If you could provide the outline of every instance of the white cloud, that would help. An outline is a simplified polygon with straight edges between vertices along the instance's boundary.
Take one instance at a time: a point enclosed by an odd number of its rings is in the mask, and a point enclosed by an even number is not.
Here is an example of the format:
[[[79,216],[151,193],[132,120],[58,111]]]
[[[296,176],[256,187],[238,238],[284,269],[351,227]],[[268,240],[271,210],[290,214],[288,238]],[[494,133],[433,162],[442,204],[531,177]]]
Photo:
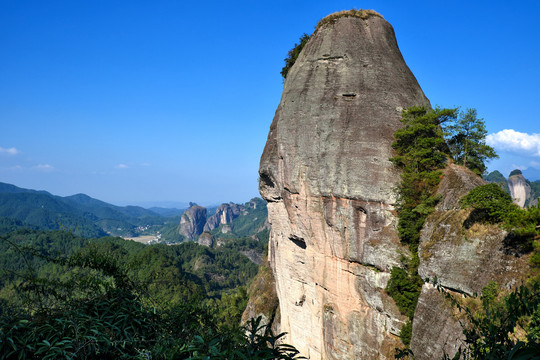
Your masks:
[[[15,148],[16,147],[6,148],[0,147],[0,154],[15,155],[19,154],[21,152]]]
[[[486,138],[486,143],[499,150],[523,154],[536,157],[540,157],[540,134],[529,134],[516,131],[512,129],[506,129],[493,134],[489,134]]]
[[[33,167],[33,169],[34,169],[45,172],[49,172],[54,170],[54,167],[48,164],[40,164]]]
[[[129,167],[125,164],[119,164],[115,167],[118,169],[126,169]]]
[[[518,169],[523,171],[524,170],[528,169],[528,166],[522,165],[520,165],[512,164],[512,168],[514,169]]]

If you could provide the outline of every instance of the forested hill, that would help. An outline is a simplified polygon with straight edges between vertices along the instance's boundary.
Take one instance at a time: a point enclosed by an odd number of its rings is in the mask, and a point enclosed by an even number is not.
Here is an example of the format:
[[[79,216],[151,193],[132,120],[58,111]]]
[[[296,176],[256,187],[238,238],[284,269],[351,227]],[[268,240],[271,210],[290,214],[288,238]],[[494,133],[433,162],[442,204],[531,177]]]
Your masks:
[[[10,184],[0,183],[0,217],[4,218],[1,223],[18,222],[20,226],[48,230],[67,229],[78,235],[86,237],[99,237],[111,234],[115,235],[130,236],[137,227],[163,223],[163,217],[150,210],[135,206],[119,207],[90,197],[84,194],[80,194],[64,197],[53,195],[45,191],[38,191],[20,188]]]

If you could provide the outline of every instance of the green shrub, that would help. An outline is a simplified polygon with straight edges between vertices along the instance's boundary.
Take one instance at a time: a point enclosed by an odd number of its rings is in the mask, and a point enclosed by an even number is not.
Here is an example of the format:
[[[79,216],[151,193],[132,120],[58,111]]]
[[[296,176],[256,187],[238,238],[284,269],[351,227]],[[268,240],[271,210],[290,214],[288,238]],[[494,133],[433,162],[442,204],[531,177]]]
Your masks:
[[[409,319],[404,326],[401,328],[399,336],[405,346],[408,347],[410,346],[410,342],[412,337],[412,323]]]
[[[385,290],[393,298],[401,313],[405,314],[412,320],[416,306],[423,282],[418,275],[415,268],[412,274],[401,268],[397,267],[393,267],[391,273],[391,277]]]
[[[282,68],[281,73],[283,79],[286,79],[288,73],[296,61],[299,55],[306,44],[310,37],[308,34],[304,33],[299,39],[299,43],[295,43],[294,47],[290,50],[289,50],[287,58],[284,59],[286,65]]]
[[[200,299],[188,299],[184,302],[170,306],[159,304],[147,295],[145,288],[132,281],[125,266],[119,263],[114,253],[93,247],[65,258],[49,259],[73,270],[65,280],[53,281],[36,277],[34,273],[22,279],[18,292],[29,293],[22,297],[30,300],[22,304],[3,302],[0,314],[0,359],[204,359],[298,359],[298,350],[279,341],[284,334],[274,335],[268,326],[260,324],[261,319],[252,320],[246,328],[219,325],[212,309],[201,304]]]
[[[516,169],[512,171],[511,172],[509,175],[509,176],[518,175],[522,175],[522,171],[518,169]]]
[[[471,214],[477,222],[496,223],[503,221],[510,211],[515,211],[516,207],[512,203],[511,196],[507,193],[498,185],[493,183],[492,183],[476,187],[460,200],[460,205],[464,208],[473,208],[473,214]]]

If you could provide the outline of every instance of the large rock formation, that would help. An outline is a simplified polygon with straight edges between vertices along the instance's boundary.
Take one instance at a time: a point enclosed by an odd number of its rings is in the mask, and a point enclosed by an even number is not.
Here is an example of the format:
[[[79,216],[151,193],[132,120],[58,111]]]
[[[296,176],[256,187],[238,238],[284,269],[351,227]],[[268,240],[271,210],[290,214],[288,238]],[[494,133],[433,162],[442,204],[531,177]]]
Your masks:
[[[185,237],[190,240],[192,240],[199,236],[203,231],[206,222],[207,216],[207,209],[204,207],[196,205],[193,205],[182,214],[178,230],[180,235]]]
[[[212,234],[206,231],[204,231],[199,237],[197,242],[200,245],[208,247],[213,247],[214,243],[214,239],[215,240]]]
[[[509,190],[514,203],[523,208],[532,200],[532,193],[531,188],[524,177],[520,171],[517,174],[509,176],[507,181]]]
[[[399,252],[406,252],[397,237],[394,188],[399,184],[399,174],[391,163],[393,134],[399,128],[402,109],[414,105],[430,105],[401,56],[391,25],[375,12],[348,12],[349,16],[334,16],[323,21],[311,37],[287,76],[282,97],[274,118],[260,164],[260,193],[268,202],[269,220],[271,224],[269,259],[275,279],[280,311],[280,330],[288,333],[286,340],[296,346],[304,356],[314,359],[352,359],[393,358],[394,347],[401,343],[397,335],[405,319],[384,289],[390,277],[391,268],[400,264]],[[258,314],[257,309],[250,307],[251,314]]]
[[[498,184],[510,194],[514,203],[523,208],[539,204],[538,203],[538,198],[540,195],[540,182],[536,181],[531,183],[525,178],[520,170],[514,169],[510,174],[507,180],[500,172],[496,170],[487,175],[484,179],[489,182]]]
[[[400,175],[391,163],[393,134],[400,126],[401,110],[412,105],[430,105],[401,56],[391,26],[377,13],[352,11],[331,15],[322,21],[287,74],[282,97],[274,118],[260,164],[260,193],[267,202],[270,225],[269,264],[271,273],[265,266],[254,283],[265,289],[253,293],[243,319],[261,315],[277,329],[288,333],[286,341],[297,347],[303,355],[311,359],[390,359],[401,342],[397,335],[407,319],[384,290],[389,280],[392,266],[401,266],[400,254],[407,255],[408,249],[402,246],[396,232],[395,189],[400,183]],[[459,198],[484,181],[467,169],[449,163],[438,189],[441,199],[435,210],[427,219],[421,234],[419,253],[419,276],[427,280],[422,289],[413,320],[411,346],[416,359],[440,359],[446,353],[453,356],[463,339],[459,316],[442,293],[429,282],[435,280],[442,289],[461,297],[480,293],[486,284],[493,280],[509,289],[519,283],[527,268],[527,257],[512,247],[505,231],[495,225],[474,224],[469,217],[471,210],[459,209]]]
[[[206,222],[204,226],[204,230],[209,232],[213,230],[222,224],[229,224],[241,214],[244,210],[244,206],[232,203],[223,203],[216,209],[216,213],[209,217]]]

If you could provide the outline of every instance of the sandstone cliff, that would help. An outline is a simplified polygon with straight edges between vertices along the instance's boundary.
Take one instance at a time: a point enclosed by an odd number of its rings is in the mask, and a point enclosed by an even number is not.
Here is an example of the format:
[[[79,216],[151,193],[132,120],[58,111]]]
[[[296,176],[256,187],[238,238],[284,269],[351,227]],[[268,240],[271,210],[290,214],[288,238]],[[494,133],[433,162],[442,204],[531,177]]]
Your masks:
[[[538,197],[540,197],[540,181],[530,182],[525,178],[520,170],[517,169],[512,171],[507,179],[498,171],[496,170],[487,175],[485,179],[490,182],[498,184],[509,193],[516,204],[521,207],[527,207],[537,205],[538,201]]]
[[[217,208],[216,213],[209,217],[206,222],[204,226],[204,230],[209,232],[213,230],[222,224],[229,224],[241,214],[244,210],[244,206],[232,203],[222,204]]]
[[[532,193],[530,185],[527,182],[522,174],[510,175],[507,181],[511,196],[514,202],[518,205],[523,208],[532,200]]]
[[[385,290],[393,266],[402,266],[399,255],[409,253],[401,244],[396,232],[395,189],[400,183],[400,175],[391,163],[393,134],[400,127],[401,109],[414,105],[430,105],[400,54],[392,27],[379,14],[349,12],[330,16],[322,21],[287,74],[282,97],[271,126],[259,169],[259,191],[267,202],[270,225],[269,262],[252,286],[250,302],[243,319],[263,314],[275,329],[289,333],[285,340],[297,347],[301,354],[311,359],[393,359],[395,347],[402,346],[398,334],[406,320]],[[524,258],[517,257],[505,246],[506,233],[496,226],[464,225],[470,210],[459,210],[458,199],[470,190],[485,182],[470,171],[455,165],[449,165],[439,186],[441,201],[427,220],[421,235],[419,275],[432,282],[435,278],[443,288],[460,296],[479,293],[489,280],[495,280],[509,288],[518,282],[526,265]],[[452,355],[461,344],[462,332],[458,317],[442,295],[426,280],[414,315],[411,346],[417,360],[442,358],[444,352]],[[263,288],[256,292],[257,283]]]
[[[401,110],[412,105],[430,105],[403,59],[397,45],[392,27],[378,14],[364,12],[362,17],[336,16],[321,23],[304,48],[286,78],[282,97],[274,118],[260,164],[260,193],[268,202],[269,219],[271,226],[269,258],[275,281],[279,304],[281,330],[288,332],[287,340],[311,359],[351,359],[392,358],[394,347],[401,343],[397,335],[406,317],[400,314],[394,302],[384,291],[392,267],[400,265],[399,252],[404,251],[397,236],[394,188],[399,184],[399,175],[389,160],[392,155],[391,144],[395,130],[400,127]]]
[[[198,205],[192,206],[182,214],[178,230],[180,235],[185,237],[190,240],[192,240],[199,236],[203,231],[204,226],[206,222],[207,212],[206,208]]]
[[[198,244],[204,246],[209,247],[213,247],[214,243],[214,237],[209,232],[205,231],[199,236],[198,240]]]

